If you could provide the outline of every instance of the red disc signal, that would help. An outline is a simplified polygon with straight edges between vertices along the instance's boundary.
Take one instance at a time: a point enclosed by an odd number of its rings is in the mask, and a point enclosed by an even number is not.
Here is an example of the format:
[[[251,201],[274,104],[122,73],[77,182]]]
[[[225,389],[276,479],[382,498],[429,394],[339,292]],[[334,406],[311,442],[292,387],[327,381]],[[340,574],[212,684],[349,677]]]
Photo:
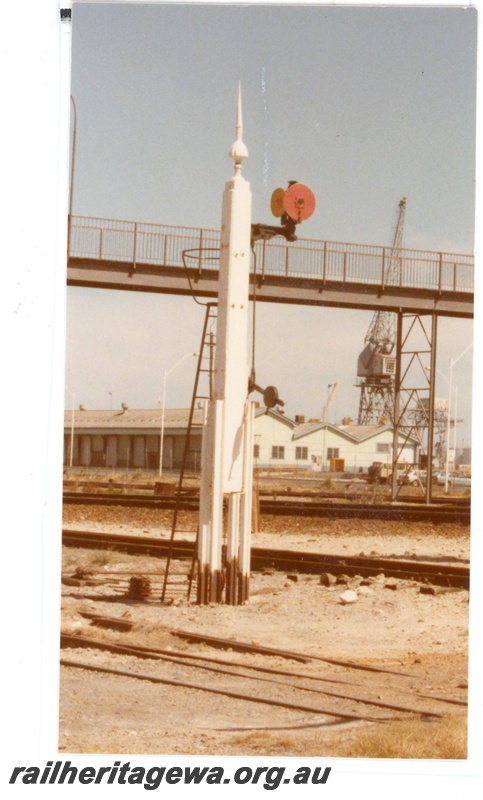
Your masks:
[[[284,197],[284,209],[287,215],[297,223],[301,222],[309,218],[315,210],[316,202],[313,192],[305,185],[298,183],[294,183],[287,188]]]
[[[281,217],[284,212],[284,206],[285,190],[282,188],[276,188],[272,194],[271,201],[271,210],[272,214],[276,217]]]

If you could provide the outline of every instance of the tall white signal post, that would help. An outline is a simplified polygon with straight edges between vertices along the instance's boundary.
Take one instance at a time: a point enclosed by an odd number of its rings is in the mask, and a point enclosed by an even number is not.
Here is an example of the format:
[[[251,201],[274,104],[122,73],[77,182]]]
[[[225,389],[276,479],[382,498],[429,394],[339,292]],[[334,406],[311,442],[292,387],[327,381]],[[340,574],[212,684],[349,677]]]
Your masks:
[[[242,162],[249,155],[242,138],[241,94],[239,90],[235,141],[228,155],[235,161],[234,177],[225,184],[222,210],[217,334],[213,386],[213,399],[209,401],[203,434],[198,549],[198,603],[221,602],[225,591],[225,602],[236,605],[247,601],[249,593],[253,455],[253,403],[247,401],[249,380],[248,343],[249,271],[251,248],[251,193],[249,184],[242,174]],[[222,562],[224,496],[227,496],[228,514],[226,544],[226,563]]]

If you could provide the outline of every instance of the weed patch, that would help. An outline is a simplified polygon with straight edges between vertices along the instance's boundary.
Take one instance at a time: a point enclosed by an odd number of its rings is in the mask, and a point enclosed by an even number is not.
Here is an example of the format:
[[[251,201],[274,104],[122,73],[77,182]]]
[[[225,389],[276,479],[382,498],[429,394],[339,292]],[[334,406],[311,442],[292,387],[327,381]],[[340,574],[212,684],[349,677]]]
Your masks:
[[[439,720],[412,720],[390,723],[364,734],[345,744],[338,756],[354,758],[431,759],[458,760],[467,758],[467,718],[462,716],[452,716]]]
[[[233,751],[245,755],[265,755],[348,758],[385,759],[427,759],[458,760],[467,758],[467,721],[465,716],[452,716],[444,719],[425,721],[420,719],[381,724],[367,731],[341,728],[338,735],[330,734],[326,732],[302,730],[276,733],[266,730],[260,730],[235,736],[229,741]]]

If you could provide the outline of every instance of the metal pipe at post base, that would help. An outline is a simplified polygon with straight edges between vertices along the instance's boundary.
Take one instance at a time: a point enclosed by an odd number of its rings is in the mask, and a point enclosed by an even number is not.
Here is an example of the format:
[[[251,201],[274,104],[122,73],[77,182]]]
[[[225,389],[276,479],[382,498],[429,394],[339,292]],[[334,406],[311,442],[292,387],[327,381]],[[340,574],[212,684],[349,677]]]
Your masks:
[[[202,434],[202,453],[198,542],[198,568],[197,603],[201,605],[213,602],[221,602],[222,597],[221,548],[223,528],[223,507],[221,447],[223,408],[223,400],[209,401]]]
[[[241,496],[240,511],[240,536],[239,557],[237,581],[237,604],[243,604],[249,601],[249,587],[251,560],[251,537],[253,525],[253,496],[254,422],[255,406],[254,402],[248,402],[246,406],[244,452],[244,490]]]
[[[237,590],[238,565],[239,539],[240,493],[231,493],[228,497],[228,534],[227,538],[228,542],[226,554],[226,586],[225,591],[226,603],[232,605],[236,605],[238,593]]]

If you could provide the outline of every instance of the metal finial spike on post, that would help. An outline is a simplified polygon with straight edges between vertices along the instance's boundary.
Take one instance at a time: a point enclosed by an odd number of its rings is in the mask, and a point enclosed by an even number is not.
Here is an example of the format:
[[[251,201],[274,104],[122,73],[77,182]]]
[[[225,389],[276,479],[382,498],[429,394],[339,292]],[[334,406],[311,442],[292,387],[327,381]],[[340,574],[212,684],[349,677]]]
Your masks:
[[[236,139],[240,141],[242,140],[243,130],[242,113],[241,90],[241,84],[239,81],[238,90],[238,99],[237,112],[236,135]]]
[[[228,155],[235,161],[235,173],[241,172],[241,165],[243,160],[248,157],[248,150],[242,139],[243,132],[242,119],[241,87],[241,86],[239,83],[238,92],[237,114],[236,127],[236,140],[233,144]]]

